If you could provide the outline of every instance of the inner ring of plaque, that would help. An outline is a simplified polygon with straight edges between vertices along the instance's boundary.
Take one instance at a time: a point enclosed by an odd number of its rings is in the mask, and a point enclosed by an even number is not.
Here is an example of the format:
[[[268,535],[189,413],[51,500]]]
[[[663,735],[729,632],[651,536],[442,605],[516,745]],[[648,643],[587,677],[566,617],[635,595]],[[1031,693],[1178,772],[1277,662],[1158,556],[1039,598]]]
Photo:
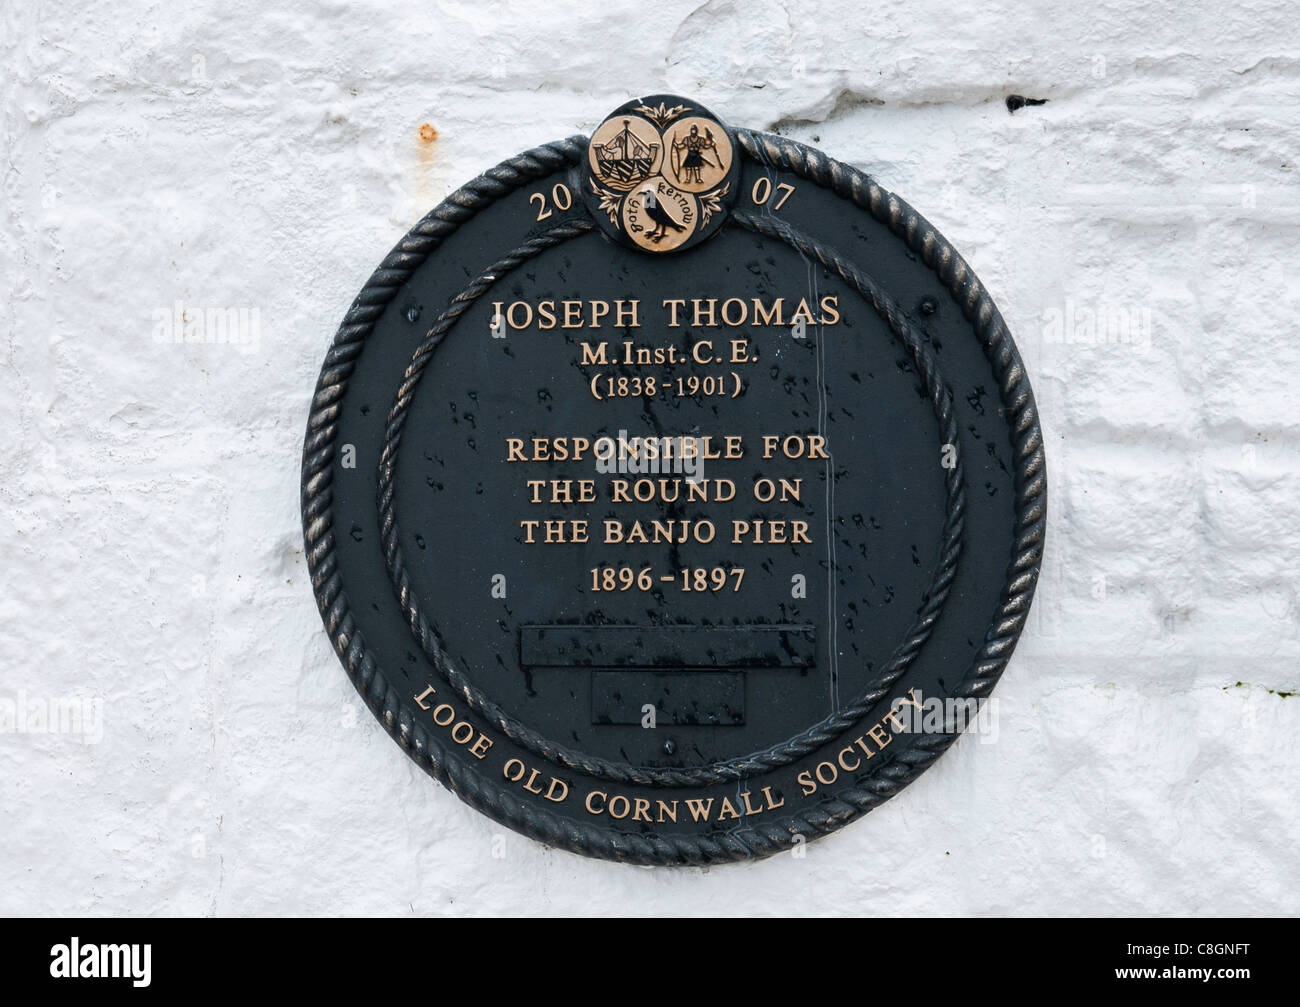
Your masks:
[[[959,442],[951,400],[926,339],[864,272],[785,225],[739,215],[711,243],[712,259],[647,259],[590,235],[590,221],[565,220],[492,264],[453,301],[415,351],[390,413],[379,477],[380,522],[386,565],[416,642],[438,672],[469,705],[518,743],[560,766],[623,782],[684,787],[739,778],[745,766],[787,764],[854,723],[884,696],[921,649],[945,602],[960,553],[966,486],[960,461],[940,467],[940,446]],[[750,332],[758,366],[742,378],[751,401],[689,396],[668,403],[623,400],[603,406],[586,396],[595,364],[581,365],[589,332],[512,331],[496,339],[501,305],[525,298],[562,300],[576,272],[605,299],[651,283],[628,281],[628,259],[685,300],[727,285],[804,295],[810,258],[825,268],[820,292],[847,291],[872,310],[857,315],[842,296],[836,312],[849,335],[810,326],[802,338],[783,328]],[[599,543],[525,541],[520,514],[573,520],[568,489],[555,504],[545,488],[580,471],[577,464],[504,463],[507,437],[555,444],[561,438],[705,432],[738,435],[756,456],[764,433],[796,436],[826,430],[831,456],[822,466],[797,465],[786,457],[715,460],[702,482],[749,493],[759,478],[803,486],[785,505],[742,504],[737,519],[753,524],[797,515],[821,531],[821,541],[755,550],[745,540],[702,544],[689,538],[640,550],[605,548]],[[798,735],[727,750],[726,733],[755,721],[755,706],[792,702],[802,690],[814,726]],[[562,743],[549,737],[560,723],[523,723],[510,714],[511,694],[592,705],[591,729]],[[662,753],[637,748],[647,704],[663,714],[676,750],[702,764],[679,769]],[[680,591],[679,570],[743,568],[750,583],[702,592]],[[737,335],[681,328],[668,335],[642,315],[640,328],[608,333],[615,345],[630,337],[665,343],[710,337],[720,345]],[[922,567],[917,541],[922,532],[939,545],[931,577],[904,584],[879,584],[871,570]],[[650,572],[650,587],[600,592],[602,565]],[[640,512],[699,522],[709,509],[652,500]],[[589,506],[591,527],[632,516],[602,495]],[[438,395],[415,395],[435,349],[440,355]],[[925,411],[939,423],[940,444],[919,442]],[[413,531],[399,531],[398,501],[422,514]],[[601,732],[618,733],[612,758],[599,755]],[[888,652],[865,638],[886,633],[902,642]],[[439,540],[443,520],[463,529],[454,541]],[[493,699],[462,667],[491,680]],[[413,451],[396,477],[404,435]],[[432,597],[437,627],[427,617],[420,598]],[[922,599],[913,609],[894,600],[907,595]],[[526,262],[529,285],[511,277]],[[841,652],[861,662],[842,668]],[[528,480],[543,484],[540,500]]]

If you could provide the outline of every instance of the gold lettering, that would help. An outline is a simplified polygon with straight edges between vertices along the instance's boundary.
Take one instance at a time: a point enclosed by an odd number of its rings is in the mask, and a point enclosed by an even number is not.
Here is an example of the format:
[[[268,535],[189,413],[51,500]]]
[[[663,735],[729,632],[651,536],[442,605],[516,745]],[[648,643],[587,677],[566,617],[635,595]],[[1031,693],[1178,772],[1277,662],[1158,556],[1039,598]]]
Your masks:
[[[547,789],[543,797],[546,799],[555,803],[559,803],[565,800],[568,794],[568,785],[563,781],[557,778],[552,777]],[[560,792],[557,795],[557,786]]]
[[[562,327],[566,329],[582,328],[582,316],[583,302],[579,300],[566,300],[562,302],[563,312],[563,320]]]
[[[512,302],[507,311],[507,321],[511,328],[517,329],[524,329],[531,325],[533,314],[531,306],[526,302],[520,302]],[[525,313],[524,320],[521,324],[515,320],[515,312],[516,308],[522,308]]]
[[[906,725],[901,721],[895,711],[892,709],[884,714],[883,719],[890,722],[897,731],[901,731]]]
[[[763,449],[763,459],[773,458],[778,450],[787,458],[794,460],[806,458],[810,460],[827,459],[825,435],[762,435]]]
[[[632,328],[641,327],[638,320],[639,300],[634,299],[627,302],[621,300],[615,301],[616,319],[614,324],[618,327],[628,327]],[[630,321],[624,321],[625,310],[630,314]],[[624,306],[630,304],[630,309]]]
[[[783,310],[784,298],[776,298],[770,309],[765,311],[760,298],[754,298],[752,303],[754,308],[754,325],[784,325],[783,316]]]
[[[539,318],[539,329],[546,330],[554,329],[557,321],[554,311],[555,306],[555,302],[551,300],[544,300],[538,303],[537,313]]]

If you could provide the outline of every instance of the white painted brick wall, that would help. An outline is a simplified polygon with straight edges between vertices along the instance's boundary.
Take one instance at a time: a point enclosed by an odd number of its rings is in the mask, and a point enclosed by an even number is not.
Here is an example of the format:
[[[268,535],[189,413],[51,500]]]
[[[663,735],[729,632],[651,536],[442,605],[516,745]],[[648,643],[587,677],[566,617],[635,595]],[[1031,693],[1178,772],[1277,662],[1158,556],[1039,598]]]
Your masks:
[[[1300,911],[1297,809],[1300,665],[1300,411],[1298,130],[1300,25],[1287,2],[1054,4],[731,2],[600,3],[262,4],[239,0],[178,5],[64,0],[3,5],[0,113],[4,355],[0,468],[0,697],[101,699],[103,736],[0,734],[0,913],[363,913],[1289,913]],[[328,340],[354,294],[395,239],[454,186],[520,148],[590,128],[628,96],[657,90],[695,95],[735,123],[783,130],[867,170],[930,216],[966,254],[1010,319],[1034,380],[1049,449],[1052,528],[1035,616],[1001,685],[998,743],[967,737],[899,799],[794,859],[702,871],[648,871],[586,861],[508,834],[504,860],[490,856],[495,826],[423,776],[363,709],[325,640],[306,579],[297,506],[299,454],[309,396]],[[256,351],[153,343],[153,313],[175,304],[258,309],[262,336]],[[1151,329],[1137,346],[1051,343],[1053,310],[1150,311]],[[1007,94],[1051,99],[1009,115]]]

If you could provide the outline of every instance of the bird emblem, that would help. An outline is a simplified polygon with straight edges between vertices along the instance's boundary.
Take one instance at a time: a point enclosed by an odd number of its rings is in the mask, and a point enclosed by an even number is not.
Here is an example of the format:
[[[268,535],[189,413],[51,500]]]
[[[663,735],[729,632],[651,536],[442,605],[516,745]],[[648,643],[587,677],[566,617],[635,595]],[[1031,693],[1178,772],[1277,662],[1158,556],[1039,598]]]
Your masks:
[[[687,229],[669,214],[666,209],[656,198],[654,185],[647,185],[640,191],[643,198],[643,203],[646,214],[656,225],[647,236],[648,239],[657,243],[667,234],[667,227],[681,233]]]

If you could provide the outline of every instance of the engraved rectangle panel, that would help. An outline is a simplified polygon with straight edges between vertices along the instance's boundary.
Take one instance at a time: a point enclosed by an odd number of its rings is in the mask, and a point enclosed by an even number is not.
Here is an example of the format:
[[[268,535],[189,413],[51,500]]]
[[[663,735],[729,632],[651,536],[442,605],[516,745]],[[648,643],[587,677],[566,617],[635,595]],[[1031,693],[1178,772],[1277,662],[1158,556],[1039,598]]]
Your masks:
[[[763,625],[715,627],[679,626],[632,627],[628,626],[527,625],[520,627],[520,660],[525,667],[640,668],[810,668],[815,662],[815,633],[813,625]]]
[[[744,697],[744,676],[739,672],[687,671],[679,672],[630,671],[598,671],[592,673],[592,723],[599,725],[640,725],[644,720],[647,705],[653,706],[656,726],[742,726],[745,722]]]

